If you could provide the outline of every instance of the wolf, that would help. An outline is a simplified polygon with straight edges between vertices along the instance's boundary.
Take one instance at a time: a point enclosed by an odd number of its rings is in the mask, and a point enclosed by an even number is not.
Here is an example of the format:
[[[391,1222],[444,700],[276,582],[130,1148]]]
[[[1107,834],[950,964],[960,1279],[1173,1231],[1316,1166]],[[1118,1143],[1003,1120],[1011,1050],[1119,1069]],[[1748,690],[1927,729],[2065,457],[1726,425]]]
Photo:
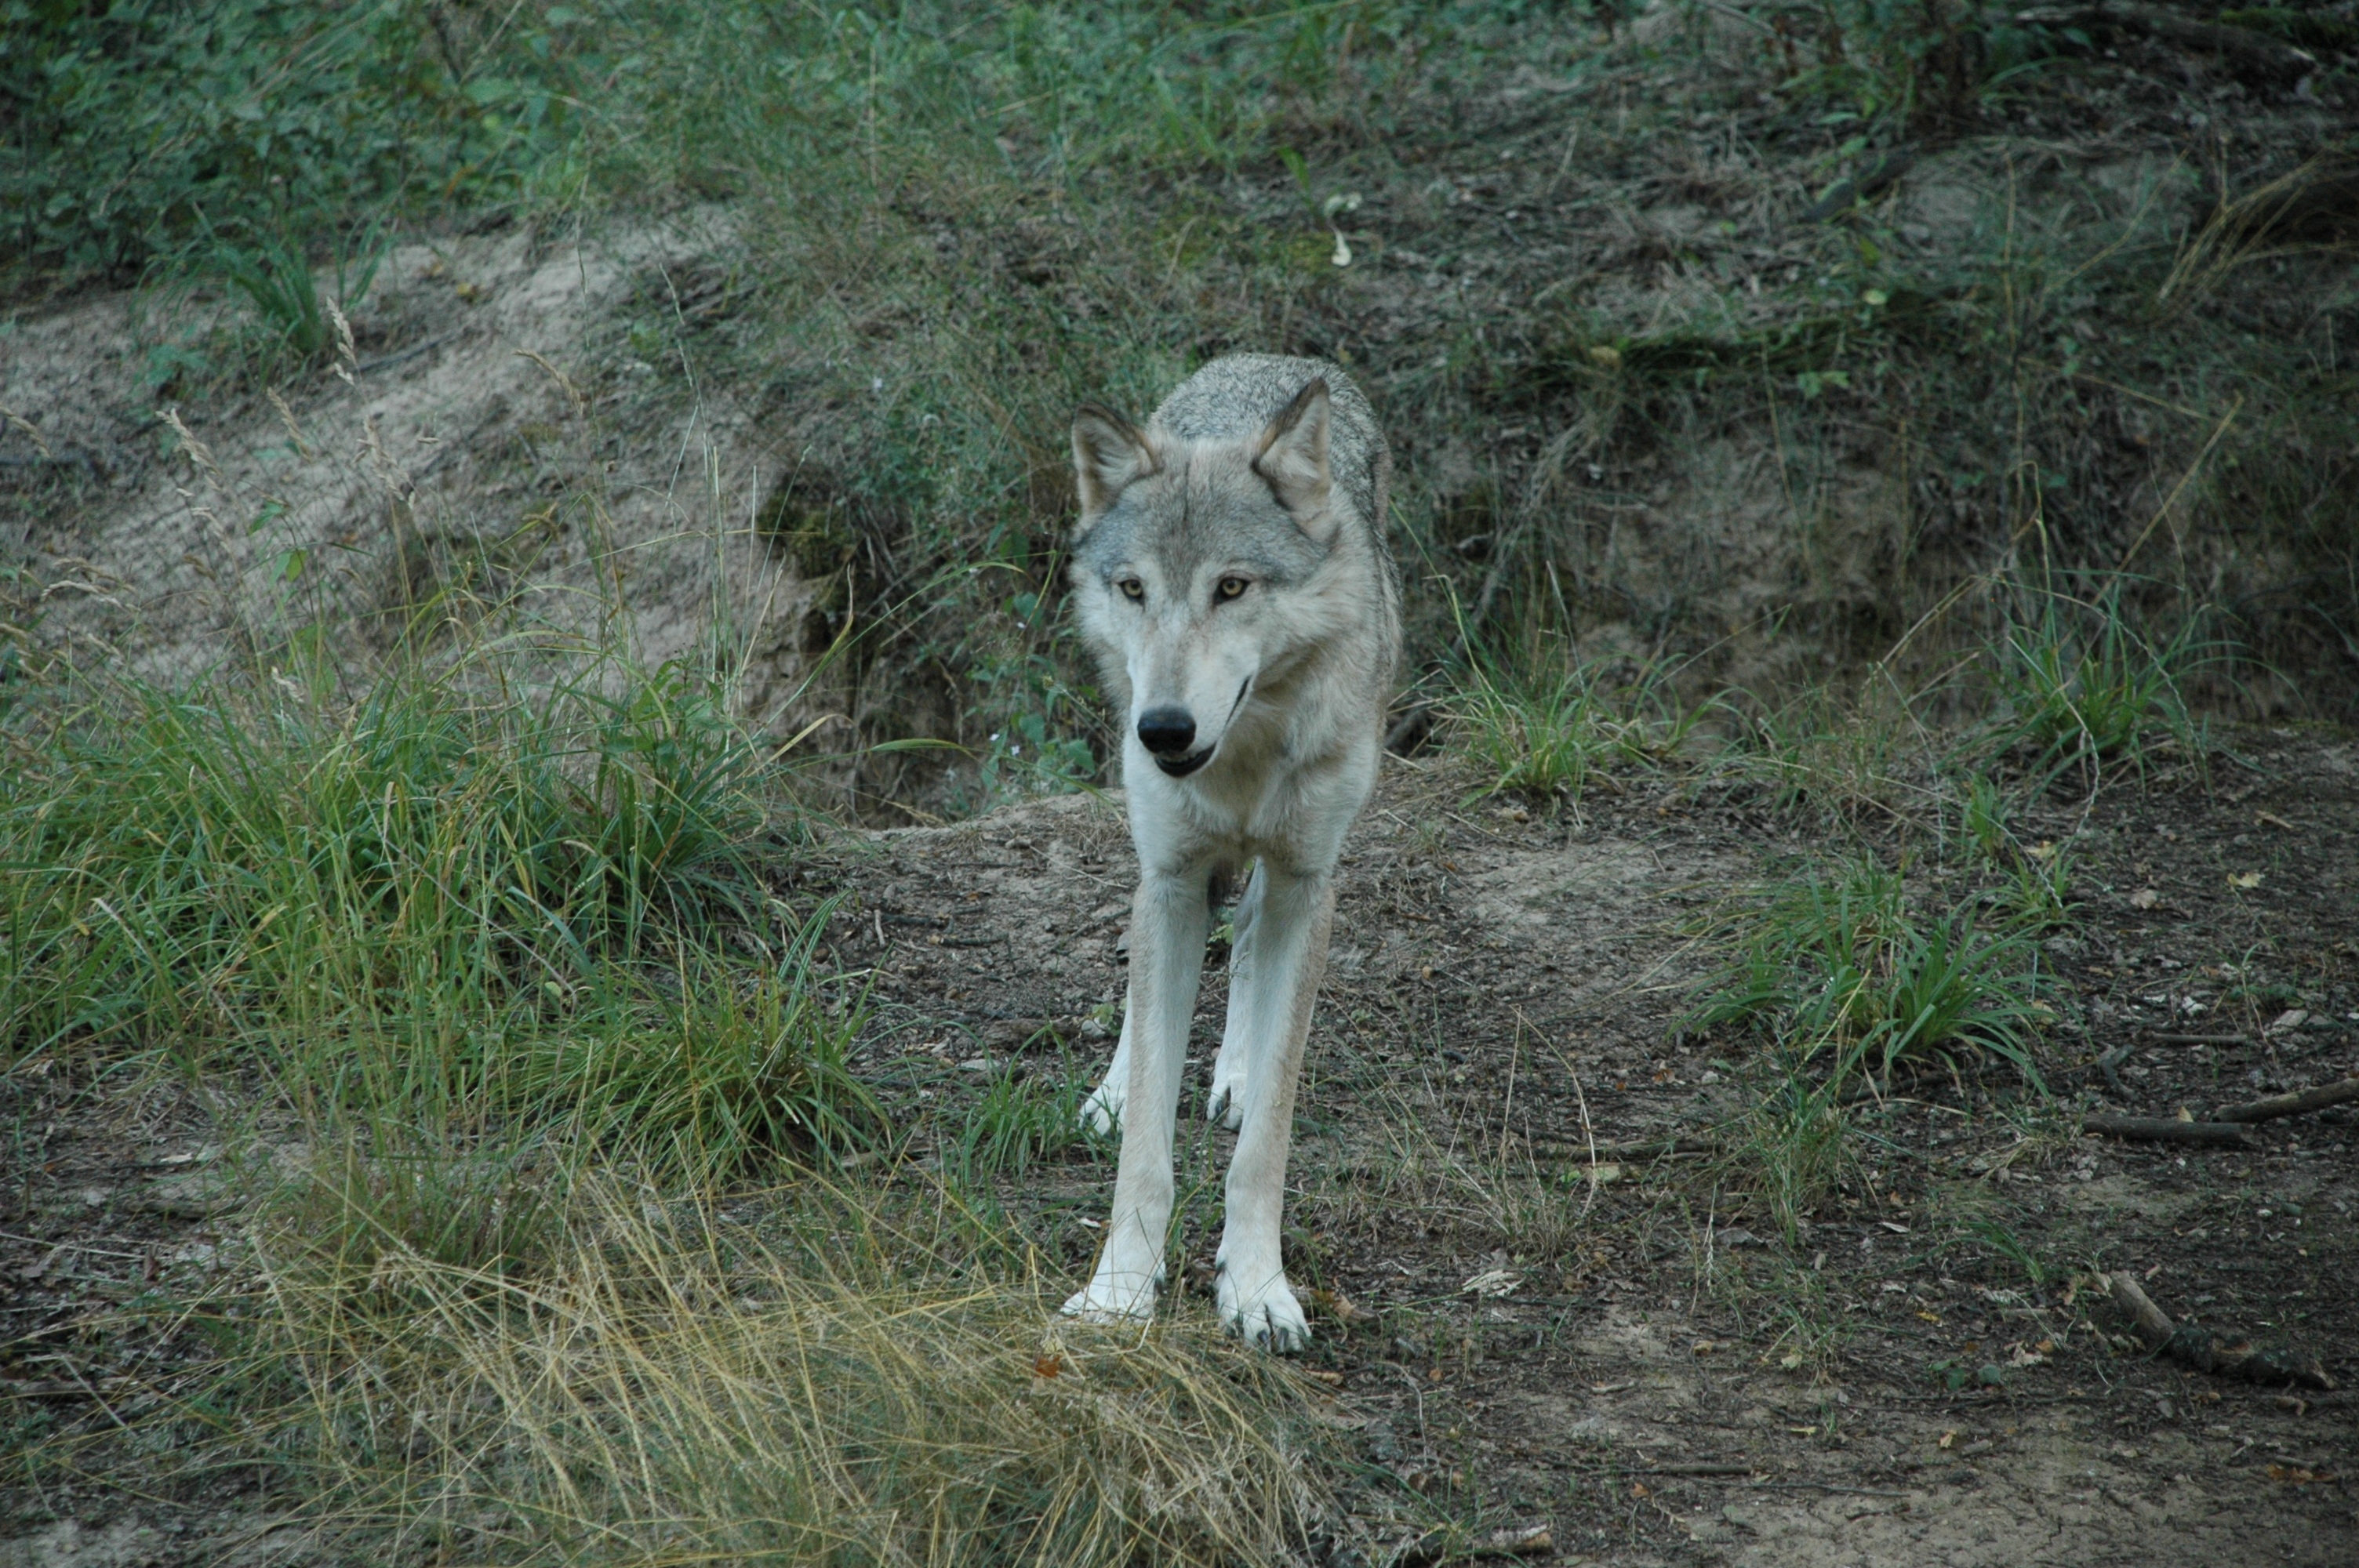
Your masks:
[[[1283,1185],[1299,1068],[1329,948],[1341,846],[1378,774],[1382,724],[1398,663],[1401,589],[1384,535],[1391,457],[1373,407],[1339,366],[1304,358],[1238,353],[1212,361],[1172,393],[1141,428],[1097,404],[1080,408],[1071,431],[1080,505],[1071,576],[1079,624],[1125,717],[1122,771],[1141,878],[1133,902],[1127,1008],[1114,1056],[1082,1116],[1122,1139],[1110,1220],[1092,1280],[1063,1310],[1097,1322],[1146,1318],[1156,1303],[1174,1195],[1173,1141],[1181,1073],[1216,889],[1252,867],[1234,917],[1230,1000],[1207,1110],[1240,1134],[1226,1181],[1225,1226],[1216,1260],[1219,1314],[1246,1341],[1279,1352],[1301,1349],[1310,1332],[1279,1252]]]

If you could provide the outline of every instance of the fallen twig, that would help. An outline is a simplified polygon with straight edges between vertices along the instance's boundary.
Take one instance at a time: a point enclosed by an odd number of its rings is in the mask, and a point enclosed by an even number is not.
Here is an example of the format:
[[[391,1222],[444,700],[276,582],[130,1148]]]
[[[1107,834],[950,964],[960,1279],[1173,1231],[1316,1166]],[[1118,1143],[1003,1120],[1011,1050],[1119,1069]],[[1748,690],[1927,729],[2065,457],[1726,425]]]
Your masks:
[[[2083,1130],[2126,1140],[2159,1142],[2189,1146],[2245,1148],[2250,1146],[2242,1127],[2228,1123],[2182,1121],[2171,1119],[2090,1115],[2083,1119]]]
[[[2265,1098],[2254,1101],[2220,1108],[2213,1112],[2214,1123],[2252,1123],[2299,1115],[2359,1099],[2359,1076],[2306,1090]]]
[[[2292,1383],[2330,1391],[2337,1386],[2320,1361],[2281,1346],[2256,1346],[2246,1339],[2224,1344],[2208,1331],[2190,1325],[2178,1325],[2157,1306],[2129,1272],[2119,1271],[2095,1276],[2117,1309],[2131,1320],[2138,1334],[2155,1353],[2203,1371],[2260,1383]]]
[[[1631,1161],[1660,1157],[1709,1155],[1720,1152],[1723,1146],[1718,1141],[1687,1136],[1636,1142],[1581,1144],[1535,1141],[1532,1150],[1537,1158],[1589,1160],[1593,1156],[1595,1162]]]

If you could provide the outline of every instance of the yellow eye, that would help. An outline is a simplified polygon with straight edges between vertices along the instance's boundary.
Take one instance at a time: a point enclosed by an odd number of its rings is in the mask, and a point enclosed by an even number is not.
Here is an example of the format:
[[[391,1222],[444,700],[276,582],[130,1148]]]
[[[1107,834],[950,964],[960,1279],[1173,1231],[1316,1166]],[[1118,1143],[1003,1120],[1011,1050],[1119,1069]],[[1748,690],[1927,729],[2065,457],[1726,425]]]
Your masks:
[[[1238,577],[1229,577],[1222,579],[1216,587],[1218,600],[1226,600],[1236,599],[1245,592],[1248,585],[1248,580]]]
[[[1136,579],[1128,579],[1121,581],[1119,585],[1120,589],[1125,597],[1135,601],[1144,600],[1144,584]]]

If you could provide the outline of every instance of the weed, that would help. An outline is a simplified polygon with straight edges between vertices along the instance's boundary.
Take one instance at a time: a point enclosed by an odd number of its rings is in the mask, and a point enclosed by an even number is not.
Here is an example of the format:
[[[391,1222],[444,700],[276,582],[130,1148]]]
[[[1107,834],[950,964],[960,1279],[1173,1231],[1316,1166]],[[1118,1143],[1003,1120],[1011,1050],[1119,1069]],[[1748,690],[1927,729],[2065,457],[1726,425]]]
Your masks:
[[[2070,895],[2076,865],[2071,850],[2050,843],[2029,848],[2016,859],[2009,881],[1997,891],[1997,901],[2011,925],[2019,930],[2045,933],[2071,925],[2077,903]]]
[[[1680,710],[1662,672],[1646,666],[1626,674],[1602,663],[1566,658],[1553,668],[1546,660],[1527,660],[1519,667],[1478,651],[1443,713],[1457,726],[1470,758],[1491,780],[1480,795],[1516,792],[1578,798],[1592,773],[1618,764],[1652,765],[1676,750],[1693,724],[1692,712]]]
[[[1984,860],[1999,862],[2011,838],[2008,805],[2000,787],[1984,773],[1976,773],[1968,779],[1960,806],[1960,827],[1970,847]]]
[[[0,257],[39,258],[73,275],[110,271],[176,251],[211,227],[225,230],[298,215],[301,241],[342,231],[348,219],[397,207],[511,196],[533,168],[552,174],[573,134],[572,87],[612,66],[536,6],[516,22],[408,0],[375,0],[328,8],[285,0],[227,0],[190,7],[137,1],[101,7],[38,3],[8,6],[0,57],[0,93],[13,104],[9,133],[0,150]]]
[[[336,234],[328,238],[334,250],[331,277],[319,277],[308,251],[308,239],[281,224],[274,229],[253,229],[242,243],[211,232],[183,265],[190,271],[223,281],[244,295],[254,309],[261,333],[258,356],[269,369],[288,357],[299,366],[310,365],[329,356],[341,345],[328,311],[331,297],[336,309],[347,312],[367,293],[389,246],[377,232],[364,233],[351,248]]]
[[[2123,615],[2117,594],[2109,594],[2090,606],[2063,606],[2049,599],[2036,622],[2011,628],[1991,655],[2009,719],[1999,735],[2003,742],[2027,752],[2035,775],[2052,777],[2075,767],[2093,778],[2103,766],[2123,762],[2142,774],[2158,730],[2194,751],[2194,727],[2181,694],[2182,681],[2210,655],[2190,621],[2165,643],[2151,643],[2132,628]]]
[[[1816,59],[1799,67],[1787,83],[1788,91],[1846,100],[1865,121],[1887,118],[1919,128],[1935,127],[1963,115],[1987,96],[2043,65],[2054,48],[2049,29],[2019,18],[2014,9],[1982,0],[1838,0],[1819,9],[1812,21]]]
[[[243,687],[231,679],[186,696],[125,684],[104,685],[0,780],[0,1038],[18,1055],[72,1040],[120,1045],[286,1029],[438,1031],[441,1020],[492,1014],[543,984],[579,986],[596,971],[598,953],[635,951],[649,929],[743,911],[748,894],[743,848],[755,823],[750,749],[679,670],[623,679],[608,693],[595,670],[530,702],[471,697],[461,679],[413,668],[390,673],[346,704],[328,686]]]
[[[1759,1194],[1788,1246],[1798,1245],[1805,1226],[1831,1193],[1843,1184],[1857,1163],[1849,1141],[1850,1120],[1842,1098],[1842,1086],[1815,1072],[1809,1052],[1780,1046],[1759,1067],[1760,1082],[1737,1116],[1721,1130],[1723,1171],[1731,1184]]]
[[[354,1303],[369,1311],[399,1312],[429,1303],[433,1294],[397,1301],[417,1265],[445,1271],[453,1280],[473,1277],[489,1292],[502,1281],[530,1278],[552,1256],[564,1228],[566,1172],[548,1150],[473,1141],[471,1147],[387,1121],[364,1133],[353,1127],[317,1129],[299,1163],[284,1177],[251,1176],[264,1193],[262,1226],[266,1249],[283,1265],[321,1280],[336,1280],[378,1299]]]
[[[1770,708],[1750,693],[1729,693],[1717,704],[1729,717],[1731,734],[1719,765],[1723,772],[1761,793],[1775,809],[1813,808],[1844,817],[1864,811],[1888,816],[1918,792],[1909,780],[1909,727],[1905,719],[1872,704],[1849,705],[1822,687]]]
[[[2031,1049],[2044,1014],[2037,1004],[2037,952],[2025,934],[1979,932],[1963,908],[1940,917],[1921,918],[1907,904],[1901,877],[1861,861],[1832,880],[1813,874],[1779,889],[1745,921],[1749,930],[1734,962],[1712,979],[1690,1016],[1701,1026],[1734,1022],[1764,1027],[1810,1057],[1830,1056],[1832,1077],[1839,1082],[1860,1066],[1884,1074],[1903,1059],[1977,1048],[1999,1055],[2027,1077],[2037,1077]]]
[[[969,1181],[1001,1174],[1020,1175],[1034,1163],[1052,1162],[1079,1150],[1093,1148],[1098,1141],[1083,1128],[1079,1108],[1092,1087],[1083,1072],[1067,1065],[1056,1075],[1003,1072],[995,1076],[987,1092],[970,1112],[959,1134],[952,1159]]]

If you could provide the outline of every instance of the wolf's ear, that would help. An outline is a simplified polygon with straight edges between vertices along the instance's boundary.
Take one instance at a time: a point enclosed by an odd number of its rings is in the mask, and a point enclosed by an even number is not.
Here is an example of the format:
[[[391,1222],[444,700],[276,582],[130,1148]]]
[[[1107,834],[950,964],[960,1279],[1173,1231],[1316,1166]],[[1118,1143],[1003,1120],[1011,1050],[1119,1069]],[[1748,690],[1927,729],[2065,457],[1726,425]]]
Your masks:
[[[1071,436],[1083,530],[1114,502],[1124,489],[1136,480],[1158,471],[1159,464],[1153,448],[1136,427],[1103,406],[1093,403],[1082,405],[1075,416]]]
[[[1328,384],[1321,378],[1311,380],[1275,418],[1258,438],[1252,466],[1307,535],[1322,544],[1332,537],[1336,524],[1328,506],[1332,487],[1330,464],[1331,398]]]

